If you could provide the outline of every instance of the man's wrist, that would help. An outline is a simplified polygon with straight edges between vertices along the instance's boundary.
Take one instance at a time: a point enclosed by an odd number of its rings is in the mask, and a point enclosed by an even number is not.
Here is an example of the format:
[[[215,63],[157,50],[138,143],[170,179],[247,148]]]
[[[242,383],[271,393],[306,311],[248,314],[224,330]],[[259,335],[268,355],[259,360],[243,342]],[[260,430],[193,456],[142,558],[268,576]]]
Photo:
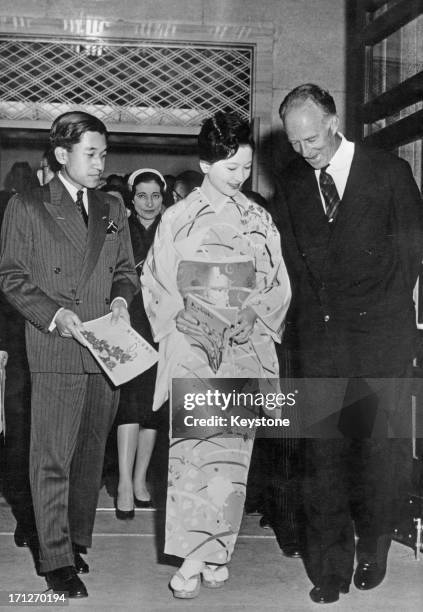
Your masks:
[[[53,318],[48,328],[48,331],[51,332],[55,330],[56,328],[56,319],[59,313],[63,311],[64,309],[64,307],[62,307],[58,309]]]

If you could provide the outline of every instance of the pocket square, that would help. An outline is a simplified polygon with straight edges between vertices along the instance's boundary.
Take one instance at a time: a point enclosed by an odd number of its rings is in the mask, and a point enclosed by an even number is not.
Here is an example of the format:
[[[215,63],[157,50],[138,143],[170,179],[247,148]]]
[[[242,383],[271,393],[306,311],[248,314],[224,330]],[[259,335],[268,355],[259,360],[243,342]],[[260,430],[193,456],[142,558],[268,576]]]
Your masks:
[[[107,234],[113,234],[117,232],[118,231],[118,227],[114,222],[112,219],[109,219],[107,224],[106,233]]]

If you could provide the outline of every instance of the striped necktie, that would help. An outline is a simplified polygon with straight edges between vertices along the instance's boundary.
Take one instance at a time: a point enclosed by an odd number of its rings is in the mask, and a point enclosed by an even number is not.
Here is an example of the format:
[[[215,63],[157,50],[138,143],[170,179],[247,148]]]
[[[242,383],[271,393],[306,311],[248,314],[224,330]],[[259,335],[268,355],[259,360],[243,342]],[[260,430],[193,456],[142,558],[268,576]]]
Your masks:
[[[340,200],[335,183],[331,175],[326,172],[328,165],[321,169],[319,179],[320,188],[325,202],[326,215],[328,219],[329,223],[331,223],[335,220],[340,202]]]
[[[78,190],[77,193],[76,206],[78,209],[85,223],[85,225],[88,225],[88,216],[84,205],[83,198],[83,190]]]

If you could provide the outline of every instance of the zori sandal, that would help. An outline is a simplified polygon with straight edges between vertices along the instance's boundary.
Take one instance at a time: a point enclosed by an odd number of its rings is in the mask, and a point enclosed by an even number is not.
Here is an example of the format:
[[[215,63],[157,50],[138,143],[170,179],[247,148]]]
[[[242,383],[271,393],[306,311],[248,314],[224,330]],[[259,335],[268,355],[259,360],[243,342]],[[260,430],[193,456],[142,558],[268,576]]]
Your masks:
[[[218,588],[223,587],[225,583],[229,578],[229,574],[227,566],[225,565],[216,566],[212,565],[205,565],[205,566],[201,573],[202,577],[202,582],[205,587],[210,588]]]
[[[201,581],[200,574],[196,574],[186,579],[183,574],[178,570],[174,575],[171,580],[169,584],[171,590],[172,590],[174,598],[189,599],[194,598],[198,596],[200,589]]]

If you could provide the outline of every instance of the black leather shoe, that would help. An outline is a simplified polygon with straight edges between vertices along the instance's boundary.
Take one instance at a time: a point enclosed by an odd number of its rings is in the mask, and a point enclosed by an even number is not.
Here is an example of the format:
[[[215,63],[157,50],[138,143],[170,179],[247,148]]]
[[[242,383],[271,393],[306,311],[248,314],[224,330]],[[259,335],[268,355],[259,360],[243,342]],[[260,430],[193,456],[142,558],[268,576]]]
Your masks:
[[[116,508],[116,518],[120,520],[126,520],[133,519],[135,515],[134,509],[127,511],[121,510],[118,508]]]
[[[151,499],[146,501],[140,500],[134,496],[134,503],[137,508],[152,508],[152,501]]]
[[[302,557],[302,553],[301,546],[296,542],[291,542],[289,543],[285,543],[280,546],[282,552],[284,556],[291,558],[300,558]]]
[[[120,520],[129,520],[134,518],[135,514],[134,509],[128,510],[123,510],[119,509],[118,504],[118,494],[115,498],[115,508],[116,518]]]
[[[375,562],[360,561],[354,573],[354,585],[361,590],[369,590],[378,586],[384,579],[386,572],[386,567],[381,567]]]
[[[29,539],[22,529],[21,529],[19,525],[17,525],[14,533],[14,537],[15,545],[18,547],[29,547],[30,543]]]
[[[79,574],[88,574],[89,572],[89,566],[78,552],[74,552],[74,563],[76,571]]]
[[[264,529],[270,529],[271,527],[268,519],[264,516],[263,515],[260,519],[259,524],[260,527]]]
[[[65,593],[70,598],[80,598],[89,596],[87,590],[84,584],[78,576],[76,570],[73,566],[66,566],[46,573],[46,580],[49,587],[51,589],[55,592]]]
[[[39,545],[37,533],[34,527],[29,527],[27,528],[18,523],[16,526],[14,534],[14,540],[17,547],[30,547],[34,546],[38,547]]]
[[[330,577],[323,578],[320,585],[313,588],[310,592],[310,597],[314,603],[319,603],[324,604],[333,603],[339,600],[340,593],[345,594],[349,592],[349,585],[347,582],[336,576],[328,576]]]

